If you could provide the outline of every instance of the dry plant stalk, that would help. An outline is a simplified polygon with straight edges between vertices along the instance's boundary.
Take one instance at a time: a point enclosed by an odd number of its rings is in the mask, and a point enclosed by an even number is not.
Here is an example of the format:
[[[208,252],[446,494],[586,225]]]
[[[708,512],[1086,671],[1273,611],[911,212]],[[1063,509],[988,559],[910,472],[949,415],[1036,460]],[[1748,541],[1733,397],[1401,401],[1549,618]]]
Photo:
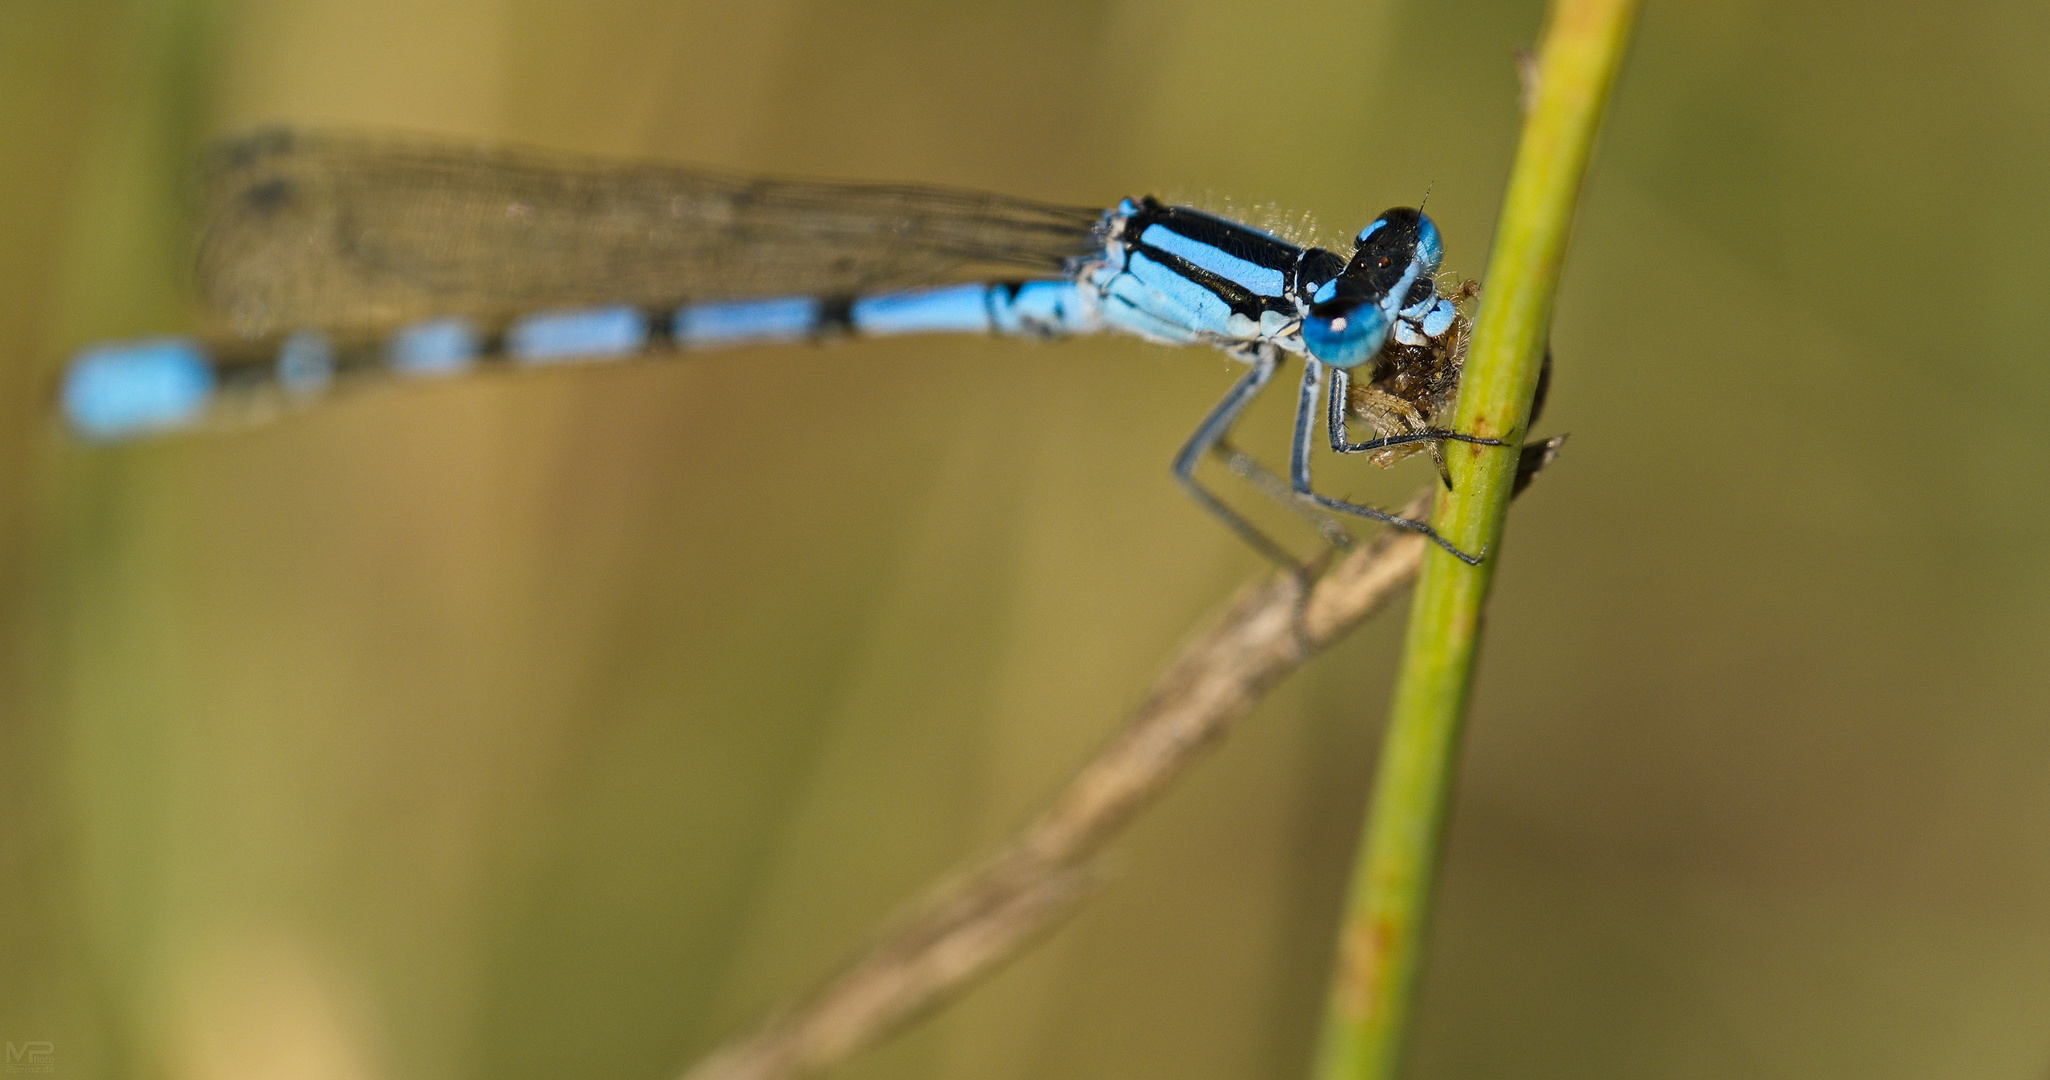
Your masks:
[[[878,1041],[1000,965],[1073,912],[1095,882],[1092,860],[1121,829],[1246,715],[1266,691],[1381,608],[1413,580],[1428,541],[1416,533],[1390,530],[1354,550],[1311,584],[1302,575],[1276,572],[1247,586],[1179,654],[1119,732],[1067,785],[1052,804],[995,854],[943,878],[885,928],[874,945],[822,985],[711,1052],[685,1072],[681,1080],[786,1080],[815,1073]],[[1561,438],[1525,448],[1525,477],[1552,460]],[[1401,511],[1418,520],[1429,508],[1431,493],[1426,489]]]

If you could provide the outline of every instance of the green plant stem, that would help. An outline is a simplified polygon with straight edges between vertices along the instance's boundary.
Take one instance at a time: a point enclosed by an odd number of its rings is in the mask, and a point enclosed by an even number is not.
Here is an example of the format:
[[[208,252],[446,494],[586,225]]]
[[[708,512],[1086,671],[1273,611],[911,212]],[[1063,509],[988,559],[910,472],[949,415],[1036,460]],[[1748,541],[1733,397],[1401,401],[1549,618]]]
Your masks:
[[[1555,0],[1539,52],[1535,88],[1504,200],[1456,410],[1456,430],[1504,439],[1508,448],[1446,444],[1454,489],[1438,500],[1432,520],[1439,533],[1464,550],[1485,553],[1481,565],[1470,568],[1434,547],[1426,556],[1413,601],[1402,663],[1343,920],[1316,1074],[1317,1080],[1390,1080],[1397,1075],[1411,1022],[1446,814],[1479,637],[1482,610],[1497,561],[1518,456],[1549,333],[1550,318],[1574,208],[1597,128],[1629,36],[1636,0]]]

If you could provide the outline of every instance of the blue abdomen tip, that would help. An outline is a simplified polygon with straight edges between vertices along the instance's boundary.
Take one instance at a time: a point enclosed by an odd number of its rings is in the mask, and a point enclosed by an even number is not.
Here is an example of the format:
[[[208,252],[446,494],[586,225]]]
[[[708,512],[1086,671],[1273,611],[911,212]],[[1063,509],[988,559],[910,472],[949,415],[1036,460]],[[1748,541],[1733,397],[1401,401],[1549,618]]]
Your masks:
[[[175,427],[191,422],[204,412],[214,389],[214,373],[197,344],[187,339],[167,338],[90,347],[74,358],[66,371],[61,393],[62,410],[71,427],[82,436],[99,440],[116,439]]]

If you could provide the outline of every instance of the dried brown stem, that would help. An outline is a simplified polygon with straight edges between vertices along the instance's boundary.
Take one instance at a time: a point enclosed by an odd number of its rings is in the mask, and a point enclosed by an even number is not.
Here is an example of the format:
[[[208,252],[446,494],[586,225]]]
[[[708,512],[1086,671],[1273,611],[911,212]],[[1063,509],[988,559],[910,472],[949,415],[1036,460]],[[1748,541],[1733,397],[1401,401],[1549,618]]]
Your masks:
[[[1094,880],[1089,863],[1111,837],[1241,719],[1267,690],[1333,640],[1380,608],[1413,579],[1426,542],[1418,534],[1389,532],[1340,561],[1304,594],[1300,578],[1278,572],[1245,588],[1207,630],[1190,641],[1116,737],[1076,775],[1049,808],[992,858],[935,886],[865,953],[808,996],[711,1052],[684,1074],[684,1080],[779,1080],[811,1074],[872,1043],[996,966],[1071,913]],[[1403,511],[1419,518],[1429,505],[1425,494]]]
[[[1307,588],[1300,576],[1278,572],[1247,586],[1182,650],[1116,736],[1075,776],[1049,807],[994,855],[940,881],[885,929],[871,948],[818,988],[702,1057],[681,1080],[790,1080],[822,1070],[889,1034],[1003,963],[1072,913],[1095,881],[1091,860],[1129,821],[1240,720],[1268,689],[1379,609],[1413,580],[1427,541],[1417,533],[1388,531],[1350,553]],[[1549,460],[1558,441],[1525,449],[1526,468],[1532,473]],[[1428,489],[1403,509],[1403,515],[1420,520],[1430,505]]]

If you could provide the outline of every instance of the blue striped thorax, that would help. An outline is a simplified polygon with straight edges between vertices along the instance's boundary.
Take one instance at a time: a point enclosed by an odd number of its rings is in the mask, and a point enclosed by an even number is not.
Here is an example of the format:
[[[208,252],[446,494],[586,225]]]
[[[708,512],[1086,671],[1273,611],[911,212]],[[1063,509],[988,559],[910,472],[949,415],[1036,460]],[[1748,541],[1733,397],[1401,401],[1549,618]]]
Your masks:
[[[1393,208],[1361,231],[1349,261],[1323,248],[1303,248],[1264,231],[1187,207],[1168,206],[1149,198],[1123,201],[1106,220],[1106,250],[1077,276],[1099,293],[1103,323],[1112,328],[1168,344],[1266,342],[1338,367],[1355,367],[1373,358],[1392,335],[1405,345],[1443,336],[1457,316],[1452,303],[1437,296],[1433,278],[1443,254],[1438,229],[1420,210]]]

